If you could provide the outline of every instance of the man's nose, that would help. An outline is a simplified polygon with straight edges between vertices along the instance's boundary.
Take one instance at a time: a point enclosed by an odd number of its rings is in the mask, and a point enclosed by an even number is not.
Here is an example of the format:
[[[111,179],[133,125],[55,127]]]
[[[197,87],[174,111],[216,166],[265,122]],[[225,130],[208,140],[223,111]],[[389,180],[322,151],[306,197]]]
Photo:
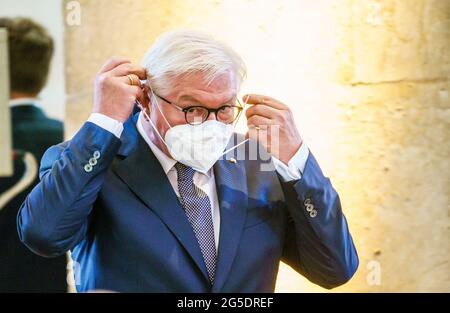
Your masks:
[[[216,112],[210,112],[209,116],[208,116],[207,120],[216,120]]]

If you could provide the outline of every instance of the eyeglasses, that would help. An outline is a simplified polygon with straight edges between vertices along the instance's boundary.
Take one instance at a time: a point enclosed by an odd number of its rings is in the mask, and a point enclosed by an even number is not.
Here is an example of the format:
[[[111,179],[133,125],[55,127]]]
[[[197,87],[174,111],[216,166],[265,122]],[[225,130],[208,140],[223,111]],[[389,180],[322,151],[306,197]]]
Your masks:
[[[157,97],[171,105],[178,110],[184,113],[186,122],[191,125],[198,125],[204,123],[209,117],[211,113],[215,113],[216,120],[225,124],[230,124],[234,122],[239,116],[243,109],[243,107],[238,99],[236,98],[236,105],[224,105],[216,109],[210,109],[203,106],[196,105],[190,106],[183,108],[172,102],[156,94],[153,94]]]

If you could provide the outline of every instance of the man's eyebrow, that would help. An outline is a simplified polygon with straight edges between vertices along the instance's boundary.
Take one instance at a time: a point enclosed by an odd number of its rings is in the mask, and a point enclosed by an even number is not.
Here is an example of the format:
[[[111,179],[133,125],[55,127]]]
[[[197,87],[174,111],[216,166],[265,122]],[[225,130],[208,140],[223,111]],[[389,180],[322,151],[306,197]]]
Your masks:
[[[204,105],[201,101],[190,95],[183,95],[179,98],[178,102],[181,101],[185,100],[189,101],[193,101],[199,104]],[[227,104],[235,99],[237,99],[237,97],[238,96],[234,95],[229,98],[231,99],[229,99],[223,103],[222,104],[222,105],[226,105]]]
[[[185,95],[181,96],[178,100],[179,101],[185,100],[194,101],[200,103],[200,101],[194,97],[189,95]]]

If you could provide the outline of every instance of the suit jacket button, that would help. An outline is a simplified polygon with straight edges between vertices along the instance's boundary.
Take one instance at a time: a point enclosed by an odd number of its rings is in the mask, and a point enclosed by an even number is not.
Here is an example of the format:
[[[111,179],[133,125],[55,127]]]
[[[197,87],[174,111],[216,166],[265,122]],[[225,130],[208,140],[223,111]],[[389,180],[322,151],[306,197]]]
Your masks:
[[[93,169],[91,165],[90,164],[86,164],[84,167],[85,172],[90,173]]]
[[[316,210],[312,210],[310,213],[310,217],[313,218],[317,216],[317,211]]]
[[[312,203],[311,198],[306,198],[304,202],[304,205],[307,206],[307,205]]]
[[[97,164],[97,159],[95,158],[91,158],[89,161],[89,165],[94,166]]]
[[[93,154],[93,156],[95,159],[99,159],[101,155],[100,153],[101,152],[97,150],[97,152],[96,150]]]
[[[306,204],[306,209],[309,213],[310,212],[314,210],[314,205],[312,204]]]

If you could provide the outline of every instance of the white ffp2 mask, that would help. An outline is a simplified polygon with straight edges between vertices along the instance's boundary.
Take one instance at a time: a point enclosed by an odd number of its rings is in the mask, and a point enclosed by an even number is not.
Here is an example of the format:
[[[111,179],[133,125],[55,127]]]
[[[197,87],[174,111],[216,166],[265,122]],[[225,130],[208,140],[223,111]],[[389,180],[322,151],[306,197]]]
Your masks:
[[[222,155],[233,133],[233,126],[224,124],[214,120],[210,120],[195,126],[188,124],[178,125],[170,128],[165,135],[165,142],[170,153],[175,160],[200,172],[206,173]]]
[[[147,119],[155,131],[166,146],[172,157],[179,162],[200,172],[205,173],[209,171],[215,163],[221,156],[248,141],[248,139],[229,149],[224,151],[228,144],[234,132],[234,128],[232,124],[225,124],[214,120],[210,120],[198,125],[183,124],[172,127],[168,122],[161,110],[155,95],[153,93],[158,109],[169,127],[170,127],[163,138],[150,118],[147,115]]]

